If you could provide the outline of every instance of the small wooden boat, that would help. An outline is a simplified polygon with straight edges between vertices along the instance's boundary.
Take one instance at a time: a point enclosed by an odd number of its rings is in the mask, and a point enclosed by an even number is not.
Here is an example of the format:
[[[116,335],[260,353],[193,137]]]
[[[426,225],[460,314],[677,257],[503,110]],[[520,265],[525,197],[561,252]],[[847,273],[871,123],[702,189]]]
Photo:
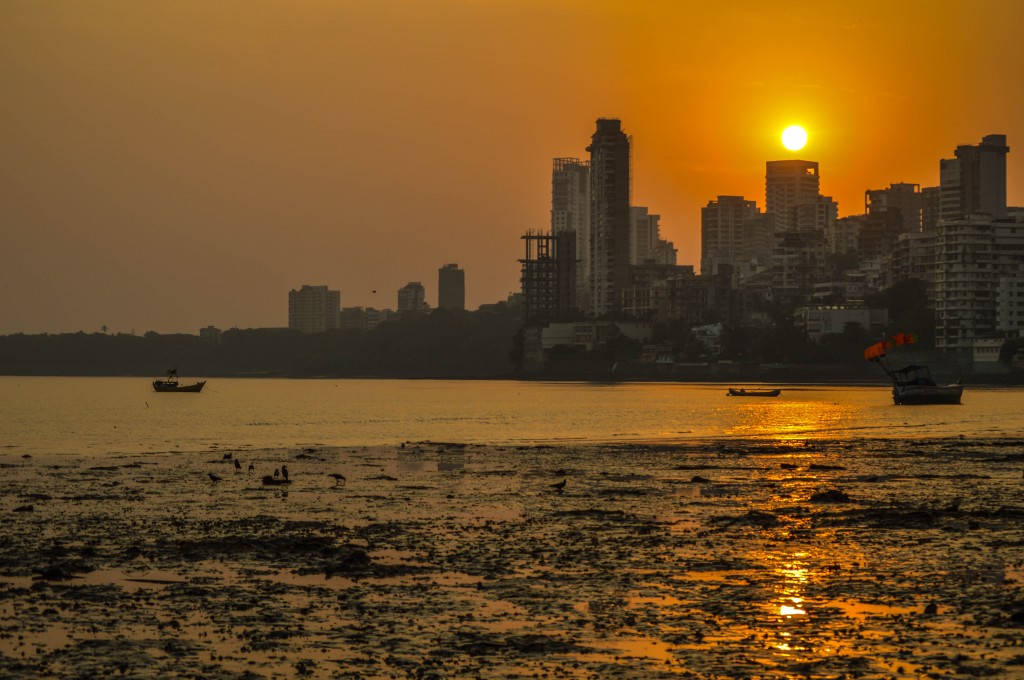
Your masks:
[[[153,387],[156,392],[179,392],[196,393],[200,392],[206,383],[206,381],[201,381],[191,384],[182,384],[178,382],[176,369],[168,369],[166,378],[161,380],[160,379],[153,381]]]
[[[742,388],[738,389],[734,388],[729,388],[727,394],[728,396],[751,397],[778,397],[781,393],[781,389],[753,390],[749,390]]]

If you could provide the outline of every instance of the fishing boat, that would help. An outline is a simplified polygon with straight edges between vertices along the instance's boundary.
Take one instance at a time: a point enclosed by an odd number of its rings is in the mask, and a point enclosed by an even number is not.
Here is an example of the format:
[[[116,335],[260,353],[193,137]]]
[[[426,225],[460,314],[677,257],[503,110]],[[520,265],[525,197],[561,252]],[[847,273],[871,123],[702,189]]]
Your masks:
[[[927,365],[922,363],[912,363],[899,368],[892,367],[887,358],[887,350],[893,347],[917,343],[917,335],[910,333],[899,333],[894,336],[869,347],[864,351],[865,358],[879,364],[893,382],[892,394],[895,405],[960,404],[964,387],[959,381],[951,384],[940,385],[935,382]]]
[[[939,385],[932,379],[928,367],[924,365],[910,365],[900,369],[890,369],[889,373],[893,380],[893,395],[894,403],[898,405],[941,404],[960,404],[964,385],[958,383]]]
[[[778,397],[781,393],[781,389],[749,390],[742,388],[738,389],[734,388],[729,388],[727,394],[728,396],[751,397]]]
[[[190,384],[181,384],[178,380],[177,369],[169,369],[165,378],[153,381],[153,387],[156,392],[178,392],[197,393],[201,391],[206,383],[206,381],[200,381]]]

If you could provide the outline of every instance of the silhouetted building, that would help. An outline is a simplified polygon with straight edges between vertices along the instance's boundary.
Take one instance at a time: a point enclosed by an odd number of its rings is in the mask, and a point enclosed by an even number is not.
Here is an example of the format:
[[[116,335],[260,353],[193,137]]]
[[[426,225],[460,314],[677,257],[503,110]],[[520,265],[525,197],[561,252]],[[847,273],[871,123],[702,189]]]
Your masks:
[[[819,191],[819,166],[817,162],[799,160],[767,161],[766,168],[766,212],[775,218],[775,230],[771,266],[773,295],[779,300],[788,303],[797,303],[810,299],[814,284],[826,279],[826,235],[831,232],[838,217],[837,204],[829,197],[821,195]]]
[[[298,290],[290,290],[289,295],[289,328],[305,333],[315,333],[340,328],[340,292],[330,290],[325,286],[314,286],[304,285]]]
[[[800,231],[823,231],[829,222],[837,218],[837,207],[830,197],[821,196],[819,189],[819,166],[817,162],[798,160],[783,160],[781,161],[768,161],[766,165],[766,193],[765,212],[775,216],[775,228],[777,232]]]
[[[650,214],[648,208],[635,206],[630,208],[630,264],[635,265],[653,264],[666,265],[676,265],[677,251],[672,243],[661,238],[660,231],[660,215]]]
[[[896,183],[891,185],[886,189],[865,191],[865,214],[887,213],[890,217],[890,221],[898,224],[898,233],[913,233],[921,231],[921,224],[923,204],[923,197],[919,184]]]
[[[890,254],[885,260],[886,271],[883,287],[887,288],[905,280],[916,279],[925,282],[927,295],[930,301],[934,301],[935,269],[935,249],[936,235],[934,231],[927,232],[923,231],[916,234],[900,234]]]
[[[465,310],[465,278],[464,271],[455,264],[447,264],[439,269],[438,298],[438,309]]]
[[[825,238],[823,234],[807,233],[790,231],[777,233],[772,258],[772,290],[776,300],[789,304],[801,302],[810,298],[813,291],[814,284],[826,280]]]
[[[771,232],[762,240],[753,232],[764,223],[758,220],[762,215],[755,202],[740,196],[727,196],[721,195],[701,209],[701,275],[716,275],[721,267],[731,267],[734,272],[738,269],[740,261],[757,257],[754,253],[759,242],[766,255],[770,255],[771,245]]]
[[[568,232],[574,233],[575,243],[575,252],[578,258],[576,269],[576,299],[578,307],[585,309],[589,307],[590,266],[591,194],[589,161],[572,158],[554,158],[553,162],[552,177],[551,214],[551,233],[556,235]]]
[[[222,330],[211,325],[200,329],[199,334],[200,338],[213,341],[219,341],[222,335]]]
[[[994,134],[983,137],[979,145],[963,145],[956,147],[954,159],[941,159],[940,164],[940,219],[947,220],[960,219],[973,214],[986,214],[996,218],[1006,217],[1007,213],[1006,158],[1009,151],[1005,135]]]
[[[378,309],[370,307],[365,309],[366,319],[366,326],[367,330],[371,330],[375,328],[379,325],[387,321],[396,313],[395,310],[387,309]]]
[[[1024,287],[1024,215],[996,219],[987,214],[971,214],[962,219],[940,220],[936,228],[935,251],[936,348],[941,350],[967,352],[971,350],[975,340],[1002,332],[1019,332],[1020,327],[1010,327],[1024,317],[1024,300],[1013,296]]]
[[[590,305],[588,310],[597,316],[618,311],[621,291],[628,284],[630,255],[630,141],[622,130],[618,119],[598,119],[596,130],[587,149],[590,153],[591,203],[590,260]]]
[[[424,313],[430,309],[425,300],[425,291],[423,285],[419,282],[410,282],[398,290],[397,297],[397,311],[399,314],[412,313]]]
[[[921,189],[922,201],[922,218],[921,223],[922,231],[928,233],[933,233],[936,225],[940,217],[941,207],[941,188],[937,186],[935,187],[926,187]]]
[[[891,251],[901,231],[902,223],[901,213],[897,210],[878,210],[861,216],[860,223],[861,227],[858,242],[858,254],[863,259],[881,258]]]
[[[529,231],[522,238],[525,243],[525,257],[521,261],[521,284],[526,318],[530,320],[555,319],[571,315],[577,311],[575,303],[576,279],[575,274],[576,262],[574,233],[544,234]]]

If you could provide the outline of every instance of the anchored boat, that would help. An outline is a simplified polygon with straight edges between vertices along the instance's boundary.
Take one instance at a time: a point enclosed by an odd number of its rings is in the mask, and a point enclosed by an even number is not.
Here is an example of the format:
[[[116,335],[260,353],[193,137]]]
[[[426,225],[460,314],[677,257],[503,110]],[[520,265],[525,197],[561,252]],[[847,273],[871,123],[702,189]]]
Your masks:
[[[180,392],[199,393],[207,382],[202,380],[192,384],[179,384],[176,367],[175,369],[169,369],[165,378],[153,381],[153,387],[156,392]]]
[[[869,347],[864,351],[865,358],[879,364],[893,382],[892,394],[895,405],[960,404],[964,387],[960,382],[943,385],[937,384],[932,377],[928,366],[922,363],[908,365],[901,368],[893,368],[887,360],[886,351],[892,347],[912,344],[917,342],[917,335],[910,333],[899,333],[894,336]]]
[[[738,389],[734,388],[729,388],[727,394],[728,396],[749,397],[778,397],[781,393],[781,389],[749,390],[742,388]]]

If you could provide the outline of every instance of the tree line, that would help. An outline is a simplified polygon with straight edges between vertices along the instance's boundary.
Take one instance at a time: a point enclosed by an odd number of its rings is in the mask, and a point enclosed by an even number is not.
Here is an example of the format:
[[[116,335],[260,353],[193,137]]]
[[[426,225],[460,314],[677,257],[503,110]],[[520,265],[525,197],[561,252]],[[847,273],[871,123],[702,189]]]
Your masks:
[[[438,309],[427,315],[413,315],[391,320],[370,330],[337,330],[307,335],[290,329],[230,329],[215,340],[188,334],[160,334],[150,331],[141,336],[128,334],[78,333],[0,336],[0,373],[11,375],[141,375],[159,377],[168,369],[177,368],[183,379],[193,376],[368,377],[395,378],[467,378],[508,376],[512,371],[510,350],[521,321],[516,313],[500,308],[492,311],[465,312]]]

